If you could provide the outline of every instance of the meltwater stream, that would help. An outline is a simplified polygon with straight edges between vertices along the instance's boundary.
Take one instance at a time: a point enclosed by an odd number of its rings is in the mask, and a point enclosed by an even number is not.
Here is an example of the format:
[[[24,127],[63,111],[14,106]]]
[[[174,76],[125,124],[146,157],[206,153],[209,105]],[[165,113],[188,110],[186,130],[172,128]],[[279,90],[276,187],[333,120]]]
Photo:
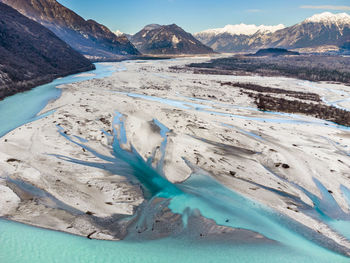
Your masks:
[[[59,126],[58,128],[62,135],[72,142],[81,145],[106,162],[106,167],[120,173],[130,174],[138,179],[145,189],[149,191],[150,198],[165,198],[170,200],[169,208],[175,213],[183,214],[198,210],[203,216],[215,220],[216,224],[237,228],[242,228],[259,233],[277,242],[230,243],[217,241],[203,242],[198,239],[194,240],[186,236],[171,236],[166,238],[149,241],[137,241],[130,239],[118,242],[112,242],[92,240],[59,232],[40,229],[0,219],[0,262],[5,263],[92,262],[144,262],[227,262],[252,263],[257,262],[282,263],[295,262],[320,263],[333,262],[337,263],[350,262],[348,258],[324,248],[304,237],[301,233],[303,229],[296,224],[289,224],[287,220],[269,209],[238,194],[226,188],[208,175],[198,171],[193,173],[190,179],[181,184],[172,184],[162,176],[162,158],[155,168],[140,156],[135,149],[125,150],[123,146],[128,143],[122,115],[116,111],[114,124],[113,157],[104,156],[85,146],[86,141],[66,136]],[[46,104],[50,100],[59,97],[59,91],[54,87],[59,84],[77,81],[77,78],[67,77],[55,82],[9,98],[0,103],[0,115],[1,123],[6,125],[0,127],[0,136],[11,130],[35,119],[37,114]],[[154,124],[159,127],[164,140],[159,150],[165,153],[167,128],[155,119]],[[102,77],[110,73],[112,70],[98,64],[95,77]],[[78,163],[82,165],[98,165],[91,163],[86,163],[66,157],[57,157],[65,160]],[[24,99],[28,106],[22,111],[17,109]],[[17,116],[9,119],[7,116]],[[182,220],[187,221],[185,215]]]
[[[157,165],[152,167],[153,160],[145,161],[131,144],[130,150],[126,150],[127,138],[124,122],[124,116],[116,111],[113,124],[114,132],[112,157],[102,155],[80,142],[73,139],[60,128],[60,134],[72,142],[85,149],[107,163],[94,162],[86,162],[64,156],[56,156],[64,160],[78,164],[102,168],[120,175],[136,177],[141,184],[151,200],[156,198],[169,199],[169,207],[172,212],[183,216],[184,226],[186,226],[188,215],[198,212],[206,218],[214,220],[218,225],[247,230],[261,234],[266,238],[278,242],[273,245],[269,244],[254,244],[246,245],[247,253],[254,247],[264,246],[287,254],[294,251],[293,261],[285,260],[281,262],[292,262],[296,260],[300,261],[307,254],[310,261],[314,256],[317,262],[323,262],[321,256],[326,250],[306,238],[301,234],[308,231],[306,228],[274,212],[268,208],[252,201],[226,188],[210,176],[199,171],[193,173],[190,179],[180,184],[173,184],[163,177],[162,169],[167,139],[166,134],[169,130],[157,120],[152,121],[160,128],[160,133],[164,139],[160,148],[162,155]],[[180,234],[164,240],[175,242],[182,238]],[[231,247],[223,242],[223,247],[229,247],[237,253],[236,249],[240,247],[235,244]],[[249,256],[246,262],[255,262]],[[183,242],[190,242],[186,238],[182,235]],[[275,262],[270,258],[268,262]]]

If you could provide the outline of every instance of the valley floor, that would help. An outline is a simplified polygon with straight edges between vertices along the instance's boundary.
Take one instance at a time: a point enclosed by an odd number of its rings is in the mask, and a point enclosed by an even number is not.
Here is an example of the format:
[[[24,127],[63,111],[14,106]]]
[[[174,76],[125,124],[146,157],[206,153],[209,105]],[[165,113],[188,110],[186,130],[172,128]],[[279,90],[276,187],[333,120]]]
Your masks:
[[[239,76],[194,74],[190,71],[173,71],[172,66],[181,67],[193,62],[203,62],[209,59],[196,57],[157,61],[130,61],[108,64],[115,67],[117,71],[109,77],[60,86],[63,92],[59,99],[48,104],[43,112],[54,110],[52,114],[16,129],[0,139],[0,216],[11,220],[97,239],[117,240],[126,237],[129,222],[121,220],[133,214],[147,197],[138,180],[124,176],[127,172],[108,165],[112,156],[112,133],[119,133],[119,138],[123,141],[121,129],[125,129],[127,140],[122,146],[131,150],[130,143],[144,160],[149,160],[160,172],[169,181],[174,184],[186,181],[195,170],[204,171],[230,189],[292,219],[325,238],[332,248],[334,243],[348,253],[350,246],[349,236],[341,231],[349,226],[350,186],[349,160],[350,150],[350,129],[308,116],[258,111],[253,99],[239,88],[220,85],[220,82],[240,82],[319,94],[325,103],[335,104],[339,107],[350,109],[350,93],[347,86],[324,83],[316,83],[279,77]]]

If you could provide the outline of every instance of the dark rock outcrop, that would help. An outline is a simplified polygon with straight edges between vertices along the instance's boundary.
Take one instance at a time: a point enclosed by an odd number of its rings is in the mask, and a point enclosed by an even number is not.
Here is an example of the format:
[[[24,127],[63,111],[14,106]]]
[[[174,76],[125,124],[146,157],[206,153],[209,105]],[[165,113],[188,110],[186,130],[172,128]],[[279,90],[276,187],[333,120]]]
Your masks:
[[[24,16],[12,8],[4,4],[0,3],[0,99],[5,97],[31,88],[40,84],[47,83],[58,77],[83,71],[94,69],[94,65],[90,61],[74,50],[49,30],[36,22]]]

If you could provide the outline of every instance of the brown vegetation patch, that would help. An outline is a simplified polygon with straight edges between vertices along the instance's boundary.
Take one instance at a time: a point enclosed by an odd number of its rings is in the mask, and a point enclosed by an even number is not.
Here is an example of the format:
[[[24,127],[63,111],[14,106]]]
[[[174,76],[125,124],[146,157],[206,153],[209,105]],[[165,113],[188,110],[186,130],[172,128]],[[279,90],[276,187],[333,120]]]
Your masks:
[[[334,122],[338,124],[346,126],[350,126],[350,112],[345,110],[330,106],[319,103],[318,104],[312,103],[303,102],[298,100],[288,100],[283,98],[279,98],[273,97],[269,95],[259,94],[250,94],[255,98],[255,102],[257,106],[260,110],[267,111],[274,111],[290,113],[300,113],[313,116],[317,118],[325,120]]]
[[[234,87],[238,87],[243,89],[245,90],[249,90],[259,92],[271,93],[278,94],[285,94],[285,95],[303,100],[309,100],[313,101],[320,102],[321,100],[319,95],[314,93],[310,93],[295,91],[288,90],[277,88],[272,88],[258,85],[250,83],[244,83],[234,82],[236,83],[230,82],[218,82],[222,85],[220,86],[225,86],[225,85]]]

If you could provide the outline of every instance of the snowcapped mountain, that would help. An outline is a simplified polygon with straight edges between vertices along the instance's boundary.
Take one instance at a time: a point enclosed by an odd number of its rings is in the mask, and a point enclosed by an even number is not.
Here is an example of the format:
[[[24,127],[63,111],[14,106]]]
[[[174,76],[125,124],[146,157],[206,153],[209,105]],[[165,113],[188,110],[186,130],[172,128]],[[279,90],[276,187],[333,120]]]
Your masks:
[[[281,47],[285,48],[294,49],[322,50],[327,51],[327,49],[335,49],[342,46],[347,42],[350,41],[350,17],[347,13],[333,14],[329,12],[318,14],[304,20],[303,22],[276,32],[270,36],[270,38],[265,42],[265,46]]]
[[[262,25],[258,26],[253,24],[249,25],[242,23],[241,24],[233,25],[227,25],[223,28],[209,29],[195,34],[196,38],[198,36],[202,36],[204,37],[205,35],[210,36],[215,36],[223,34],[238,35],[253,35],[258,32],[265,33],[270,33],[285,28],[284,24],[280,24],[275,26],[268,26]]]
[[[315,15],[309,18],[308,18],[304,21],[301,23],[321,23],[327,25],[337,24],[338,25],[350,25],[350,15],[346,14],[348,13],[343,13],[335,14],[328,12],[323,12],[325,13],[317,14]]]
[[[240,24],[241,25],[229,25],[222,28],[205,30],[194,35],[198,40],[211,47],[216,51],[221,52],[243,52],[265,48],[277,47],[279,48],[298,49],[308,51],[320,51],[335,50],[342,46],[350,41],[350,15],[344,13],[334,14],[326,11],[325,13],[317,14],[291,27],[284,27],[283,25],[271,26],[260,26]]]
[[[227,25],[222,28],[210,29],[194,34],[195,37],[203,43],[211,47],[216,51],[221,52],[232,52],[244,50],[246,48],[247,44],[251,38],[261,38],[263,35],[275,32],[286,27],[281,24],[273,26],[258,25],[249,25],[241,23],[236,25]]]

